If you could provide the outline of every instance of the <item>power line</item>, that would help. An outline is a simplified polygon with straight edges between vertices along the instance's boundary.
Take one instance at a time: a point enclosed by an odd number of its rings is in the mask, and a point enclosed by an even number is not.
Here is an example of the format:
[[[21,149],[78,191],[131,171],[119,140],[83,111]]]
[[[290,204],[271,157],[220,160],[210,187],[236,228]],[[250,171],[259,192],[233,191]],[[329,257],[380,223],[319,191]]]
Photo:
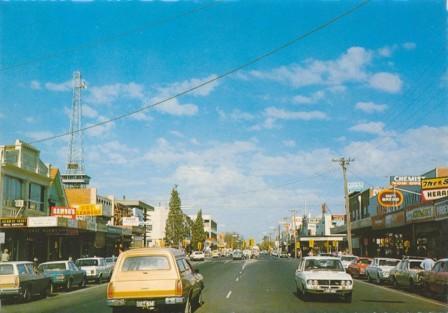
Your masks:
[[[30,60],[19,63],[14,64],[0,68],[0,72],[11,70],[17,68],[23,67],[34,63],[38,63],[44,61],[52,59],[68,54],[76,52],[81,51],[88,48],[95,48],[100,46],[106,43],[112,42],[133,34],[142,32],[148,28],[159,26],[175,20],[179,18],[194,14],[219,4],[219,1],[215,1],[199,7],[183,12],[179,14],[155,21],[137,28],[129,30],[109,36],[100,40],[85,43],[73,48],[69,48],[45,55],[40,56]]]
[[[369,3],[371,0],[364,0],[359,3],[348,10],[332,18],[310,30],[288,41],[265,53],[260,55],[249,61],[201,83],[188,89],[182,91],[172,96],[170,96],[162,100],[142,107],[136,110],[125,113],[95,124],[81,128],[79,131],[84,131],[104,125],[139,113],[190,93],[205,86],[215,82],[254,64],[279,52],[326,28],[347,16],[348,16]],[[70,131],[52,136],[30,142],[32,144],[51,140],[66,136],[70,134]]]

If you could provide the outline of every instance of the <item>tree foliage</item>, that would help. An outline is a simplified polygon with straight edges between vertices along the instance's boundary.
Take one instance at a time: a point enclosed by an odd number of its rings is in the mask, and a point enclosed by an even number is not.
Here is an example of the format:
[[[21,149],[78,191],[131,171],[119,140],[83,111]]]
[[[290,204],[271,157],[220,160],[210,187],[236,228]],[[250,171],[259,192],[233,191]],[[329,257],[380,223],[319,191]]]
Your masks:
[[[198,249],[198,244],[201,243],[201,247],[203,248],[204,247],[204,243],[207,238],[206,233],[204,229],[204,227],[202,215],[202,210],[199,210],[199,211],[195,220],[192,226],[192,236],[191,241],[193,249]]]
[[[171,192],[171,197],[169,203],[169,211],[165,229],[165,241],[168,246],[176,247],[180,247],[182,244],[182,240],[185,239],[187,233],[189,232],[186,226],[187,225],[185,216],[181,209],[181,200],[179,194],[177,190],[177,186],[174,186]]]

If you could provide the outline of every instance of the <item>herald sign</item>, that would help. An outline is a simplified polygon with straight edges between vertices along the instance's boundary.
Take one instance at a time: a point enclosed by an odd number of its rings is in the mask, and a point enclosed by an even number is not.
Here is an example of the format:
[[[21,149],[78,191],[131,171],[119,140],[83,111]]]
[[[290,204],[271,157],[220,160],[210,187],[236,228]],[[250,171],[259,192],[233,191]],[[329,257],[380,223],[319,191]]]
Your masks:
[[[397,207],[402,205],[404,198],[403,194],[400,191],[396,190],[389,189],[385,189],[380,191],[377,196],[377,200],[380,206],[385,207]]]

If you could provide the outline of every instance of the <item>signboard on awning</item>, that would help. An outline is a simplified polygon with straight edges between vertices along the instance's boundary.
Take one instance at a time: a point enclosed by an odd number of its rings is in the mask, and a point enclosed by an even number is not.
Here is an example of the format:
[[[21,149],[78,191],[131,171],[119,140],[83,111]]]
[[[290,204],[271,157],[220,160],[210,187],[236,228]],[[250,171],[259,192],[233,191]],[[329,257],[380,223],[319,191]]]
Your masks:
[[[41,217],[28,217],[28,227],[57,227],[58,225],[58,218],[55,216],[43,216]]]
[[[424,201],[430,201],[440,199],[446,197],[448,197],[448,188],[445,188],[441,189],[436,189],[422,190],[422,197]]]
[[[21,217],[19,218],[0,218],[0,227],[10,228],[13,227],[26,227],[27,225],[27,218],[23,218]]]
[[[448,177],[439,177],[437,178],[433,178],[423,179],[421,182],[421,186],[422,190],[439,189],[448,189]]]
[[[139,224],[140,222],[138,217],[134,216],[135,217],[123,217],[122,220],[122,225],[125,226],[139,226]]]
[[[75,208],[65,207],[51,207],[50,210],[50,215],[53,216],[57,216],[64,217],[70,219],[76,219],[76,210]]]
[[[434,215],[434,208],[431,204],[427,206],[423,206],[415,208],[409,209],[406,212],[406,223],[410,223],[415,222],[424,221],[428,220],[433,219]]]
[[[101,216],[102,214],[102,205],[100,204],[80,204],[82,205],[78,205],[76,209],[76,215],[79,216]]]
[[[437,218],[441,218],[448,217],[448,201],[444,201],[435,205],[436,215]]]
[[[420,186],[421,184],[422,179],[426,178],[422,176],[390,176],[390,184],[393,186]]]

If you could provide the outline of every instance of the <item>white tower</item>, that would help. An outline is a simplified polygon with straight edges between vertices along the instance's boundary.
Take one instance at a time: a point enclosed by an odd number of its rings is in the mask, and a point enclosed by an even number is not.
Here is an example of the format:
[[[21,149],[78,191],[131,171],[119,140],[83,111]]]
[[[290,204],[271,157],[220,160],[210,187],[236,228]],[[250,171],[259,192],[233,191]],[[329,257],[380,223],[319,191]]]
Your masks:
[[[70,123],[70,141],[68,161],[66,171],[66,173],[62,174],[62,180],[65,188],[85,188],[89,185],[90,177],[85,174],[83,155],[83,150],[81,125],[82,113],[81,93],[81,89],[87,88],[85,82],[81,79],[81,75],[79,71],[73,72],[73,86],[72,109]]]

